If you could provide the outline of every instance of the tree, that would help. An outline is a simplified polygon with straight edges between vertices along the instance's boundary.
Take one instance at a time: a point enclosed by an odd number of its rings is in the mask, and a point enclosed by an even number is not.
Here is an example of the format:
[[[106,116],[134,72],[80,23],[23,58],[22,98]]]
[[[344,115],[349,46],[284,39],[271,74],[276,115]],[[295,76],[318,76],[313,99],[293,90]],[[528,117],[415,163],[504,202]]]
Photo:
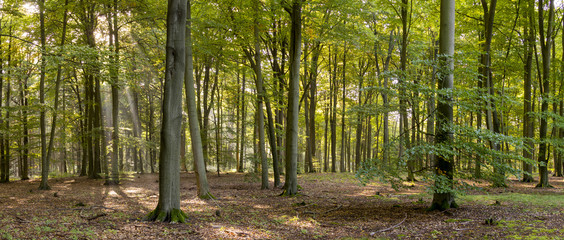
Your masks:
[[[548,122],[547,118],[548,114],[548,107],[550,99],[550,70],[552,41],[554,18],[554,0],[549,0],[549,12],[546,33],[544,26],[544,12],[545,6],[543,0],[539,0],[538,5],[538,27],[539,31],[542,60],[542,84],[540,89],[542,101],[541,112],[543,115],[540,119],[539,137],[541,141],[539,148],[538,163],[540,179],[536,187],[550,187],[549,183],[548,174],[547,138],[547,134]]]
[[[51,188],[48,184],[49,164],[47,154],[46,130],[45,109],[45,82],[46,60],[45,56],[46,52],[46,40],[45,31],[44,8],[45,0],[38,0],[40,17],[41,48],[42,52],[41,56],[40,71],[40,99],[41,109],[40,114],[41,148],[41,182],[39,188],[41,190],[48,190]]]
[[[260,1],[255,0],[253,6],[254,6],[255,16],[253,27],[254,39],[254,57],[250,52],[246,50],[245,53],[255,73],[255,79],[257,95],[257,120],[256,124],[258,133],[258,155],[261,165],[261,189],[268,189],[268,164],[266,155],[265,144],[264,111],[263,105],[265,97],[265,90],[263,84],[263,80],[261,58],[260,38],[259,33],[259,21],[258,17],[260,16]]]
[[[117,24],[118,18],[117,0],[114,0],[113,5],[113,9],[111,17],[108,21],[110,32],[110,47],[113,47],[114,53],[115,55],[111,57],[112,59],[110,68],[112,81],[111,91],[112,103],[112,124],[113,128],[112,135],[112,143],[111,164],[112,166],[110,178],[106,179],[106,184],[119,184],[118,154],[119,150],[119,45],[119,29]]]
[[[185,52],[185,39],[187,12],[187,1],[183,0],[169,0],[168,5],[167,21],[166,62],[164,89],[162,112],[161,145],[159,168],[159,198],[157,207],[145,217],[145,220],[151,221],[174,222],[185,222],[186,214],[180,210],[180,143],[181,138],[180,133],[182,117],[182,88],[186,65],[185,64],[186,53]]]
[[[533,21],[534,4],[528,1],[527,11],[525,11],[528,19],[524,32],[525,53],[524,76],[524,106],[523,129],[523,137],[526,138],[525,143],[525,147],[523,150],[523,157],[529,159],[533,160],[534,144],[533,142],[534,134],[533,122],[534,124],[533,110],[531,106],[532,100],[531,94],[532,82],[532,74],[533,50],[535,42],[534,31],[532,27]],[[523,161],[523,170],[524,172],[522,180],[524,182],[531,182],[534,180],[532,176],[532,164]]]
[[[440,94],[438,95],[437,108],[436,137],[436,144],[440,147],[450,148],[453,141],[453,133],[452,129],[453,117],[453,105],[451,93],[453,85],[454,58],[453,60],[455,40],[454,42],[455,24],[455,0],[441,0],[440,17],[440,26],[439,45],[440,61],[441,67],[439,77],[439,88]],[[431,209],[443,210],[457,207],[452,190],[454,170],[453,156],[445,151],[436,155],[435,169],[436,179]]]
[[[186,69],[184,79],[187,110],[188,115],[192,149],[196,175],[198,192],[198,196],[203,199],[214,198],[214,196],[210,194],[205,167],[203,148],[198,119],[197,105],[196,105],[194,84],[193,65],[192,44],[191,29],[192,24],[191,13],[191,1],[187,0],[187,12],[186,16],[188,21],[186,25]]]
[[[301,20],[302,22],[301,16],[303,0],[293,0],[289,6],[285,6],[286,11],[290,14],[291,20],[290,58],[290,74],[288,98],[287,118],[286,139],[286,166],[285,187],[283,195],[292,196],[297,194],[297,169],[298,147],[298,142],[299,88],[300,69],[301,49]]]

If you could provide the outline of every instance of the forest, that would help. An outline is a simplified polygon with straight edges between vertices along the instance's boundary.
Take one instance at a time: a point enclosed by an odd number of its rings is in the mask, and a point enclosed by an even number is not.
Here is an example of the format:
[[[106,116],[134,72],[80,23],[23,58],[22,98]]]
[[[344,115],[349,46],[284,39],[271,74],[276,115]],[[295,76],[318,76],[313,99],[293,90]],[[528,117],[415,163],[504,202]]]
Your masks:
[[[556,239],[564,237],[564,2],[557,0],[439,0],[435,1],[391,0],[0,0],[0,211],[0,239],[431,239],[475,239]]]

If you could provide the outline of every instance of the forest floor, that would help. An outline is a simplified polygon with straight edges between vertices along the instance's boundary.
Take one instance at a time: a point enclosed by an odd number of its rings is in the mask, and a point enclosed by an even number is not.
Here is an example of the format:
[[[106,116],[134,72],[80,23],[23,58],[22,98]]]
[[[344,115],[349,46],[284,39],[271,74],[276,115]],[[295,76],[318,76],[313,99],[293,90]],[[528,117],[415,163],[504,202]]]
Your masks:
[[[181,208],[189,216],[187,224],[170,224],[139,221],[156,206],[158,201],[158,174],[131,174],[124,177],[119,186],[104,186],[104,180],[93,180],[82,177],[58,178],[50,180],[51,191],[38,191],[39,180],[19,181],[0,185],[0,239],[368,239],[372,238],[389,239],[492,239],[509,238],[532,239],[564,239],[564,178],[550,178],[553,189],[534,189],[535,183],[522,183],[508,180],[509,188],[489,188],[486,183],[471,183],[484,188],[480,190],[472,190],[467,195],[456,198],[460,208],[443,211],[427,211],[432,197],[425,192],[426,184],[422,182],[407,183],[409,187],[396,191],[386,185],[375,182],[362,186],[352,174],[338,173],[323,173],[303,174],[299,176],[300,195],[293,197],[280,197],[281,189],[260,190],[259,178],[254,174],[230,173],[219,176],[210,173],[208,177],[215,200],[201,200],[196,197],[195,176],[189,173],[181,173]]]

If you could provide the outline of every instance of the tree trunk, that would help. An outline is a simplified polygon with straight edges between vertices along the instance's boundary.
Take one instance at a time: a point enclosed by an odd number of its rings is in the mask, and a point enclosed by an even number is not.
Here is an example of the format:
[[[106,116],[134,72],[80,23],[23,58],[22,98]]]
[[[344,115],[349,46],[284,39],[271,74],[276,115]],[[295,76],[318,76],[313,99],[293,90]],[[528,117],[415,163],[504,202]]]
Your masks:
[[[524,78],[524,100],[523,133],[525,140],[523,152],[523,157],[529,159],[533,160],[534,144],[533,140],[534,136],[534,130],[533,126],[534,120],[531,104],[532,104],[531,92],[532,86],[532,70],[533,48],[535,43],[534,30],[530,27],[533,23],[533,16],[534,7],[533,3],[528,2],[527,11],[526,11],[529,23],[525,25],[524,33],[525,53]],[[531,164],[523,161],[523,170],[524,172],[522,180],[524,182],[533,182],[534,180],[532,174],[533,168]]]
[[[539,29],[541,45],[542,60],[542,74],[541,97],[542,101],[541,108],[541,114],[545,114],[548,113],[548,106],[550,99],[550,53],[552,41],[554,14],[554,0],[549,0],[549,13],[548,24],[545,36],[544,21],[544,1],[540,0],[538,3],[539,9]],[[540,118],[540,124],[539,137],[541,141],[539,148],[538,163],[540,179],[536,187],[550,187],[549,183],[548,174],[547,138],[548,121],[546,115]]]
[[[407,106],[408,102],[406,100],[407,96],[406,89],[407,65],[407,51],[409,32],[410,16],[408,16],[408,0],[402,0],[401,10],[402,30],[402,46],[400,50],[400,75],[398,79],[399,89],[399,98],[400,130],[400,151],[399,158],[403,158],[402,144],[406,150],[411,149],[410,140],[410,134],[411,136],[407,114]],[[408,156],[407,164],[408,172],[407,180],[411,181],[415,180],[413,173],[414,172],[412,156]]]
[[[247,104],[245,101],[245,94],[246,72],[244,69],[242,78],[241,97],[241,110],[242,114],[241,119],[241,129],[240,138],[239,165],[238,172],[243,172],[245,168],[244,164],[245,160],[245,146],[246,124],[246,108]]]
[[[332,87],[330,87],[332,90],[330,94],[331,99],[331,114],[330,112],[331,118],[330,120],[331,128],[331,172],[336,172],[336,135],[336,118],[337,86],[336,82],[337,70],[337,50],[335,50],[335,55],[333,59],[333,72],[331,84]],[[329,49],[329,56],[331,51]]]
[[[41,190],[49,190],[50,186],[48,184],[49,164],[47,156],[46,128],[46,119],[45,108],[42,107],[40,111],[40,121],[41,155],[41,182],[39,188]],[[45,103],[45,82],[46,60],[44,54],[46,46],[44,11],[45,11],[44,6],[45,0],[39,0],[40,23],[41,45],[42,53],[40,67],[40,104],[43,106]]]
[[[453,81],[454,61],[453,57],[454,53],[455,13],[455,0],[441,0],[440,23],[440,28],[439,47],[441,70],[444,73],[439,75],[439,90],[448,89],[453,89]],[[435,192],[433,196],[431,209],[444,210],[457,207],[454,198],[454,194],[452,190],[454,169],[453,168],[453,155],[438,154],[436,157],[435,173],[438,177],[443,179],[443,181],[435,181]],[[439,94],[437,103],[436,144],[445,146],[452,149],[453,137],[453,132],[451,127],[453,120],[453,100],[451,96]],[[444,189],[445,187],[449,190],[437,192],[437,189]]]
[[[167,20],[166,68],[162,114],[161,147],[159,166],[159,200],[156,209],[148,214],[144,219],[151,221],[174,222],[179,222],[184,223],[187,215],[180,210],[180,178],[179,174],[180,142],[180,132],[177,130],[181,128],[182,114],[182,87],[185,71],[185,43],[187,1],[183,0],[170,0],[168,9]]]
[[[345,166],[346,160],[345,162],[346,157],[345,146],[346,142],[345,131],[345,111],[346,85],[346,63],[347,45],[345,41],[344,45],[343,54],[343,59],[342,80],[342,100],[341,127],[341,153],[340,168],[340,172],[345,172],[346,170]]]
[[[291,22],[290,58],[290,74],[288,100],[286,138],[286,178],[285,189],[283,194],[289,196],[297,195],[297,175],[298,141],[298,132],[299,128],[298,124],[299,120],[299,87],[300,69],[301,49],[302,5],[302,0],[293,0],[291,7],[286,9],[289,14],[290,12]]]
[[[113,48],[115,54],[112,58],[112,65],[110,69],[112,81],[111,87],[112,107],[112,124],[113,126],[112,137],[111,170],[112,168],[110,178],[106,179],[106,184],[119,184],[119,171],[118,167],[119,157],[118,152],[119,154],[119,61],[119,31],[117,23],[118,14],[117,7],[117,0],[114,0],[113,6],[112,21],[108,21],[110,28],[110,48]]]
[[[197,104],[195,99],[196,95],[194,87],[193,62],[192,40],[191,35],[191,25],[192,21],[191,16],[191,1],[187,0],[187,17],[188,21],[185,34],[186,42],[186,53],[185,57],[186,69],[184,77],[185,92],[187,105],[187,111],[189,123],[192,150],[198,193],[198,197],[203,199],[214,198],[214,196],[210,193],[207,178],[204,160],[203,145],[200,132],[200,126],[198,120]]]
[[[23,137],[22,142],[23,140],[22,147],[23,147],[22,154],[22,162],[20,172],[20,176],[21,180],[29,180],[29,138],[28,115],[28,111],[27,109],[29,105],[28,96],[28,79],[26,76],[21,82],[21,87],[20,96],[22,103],[21,102],[22,108],[22,123]],[[1,98],[2,87],[0,87],[0,100]],[[3,141],[2,137],[0,137],[0,141]],[[0,125],[2,125],[1,121]],[[1,102],[0,105],[1,108]]]

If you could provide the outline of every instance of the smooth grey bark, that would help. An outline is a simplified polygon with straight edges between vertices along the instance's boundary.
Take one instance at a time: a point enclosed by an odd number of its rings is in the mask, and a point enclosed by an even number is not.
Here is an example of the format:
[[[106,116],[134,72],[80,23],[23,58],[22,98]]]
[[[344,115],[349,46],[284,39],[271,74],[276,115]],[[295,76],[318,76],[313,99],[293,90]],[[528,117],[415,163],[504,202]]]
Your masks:
[[[55,89],[55,99],[53,111],[52,115],[51,128],[48,147],[47,152],[46,161],[50,163],[51,161],[51,157],[54,145],[54,138],[56,130],[57,118],[58,114],[59,98],[59,94],[62,75],[62,67],[60,61],[57,65],[57,71]],[[66,40],[67,18],[67,10],[66,6],[68,5],[68,0],[65,0],[65,8],[63,16],[63,20],[62,35],[60,46],[61,46],[61,53],[64,49],[65,41]]]
[[[382,95],[383,104],[386,109],[383,115],[383,157],[382,157],[384,164],[390,164],[390,155],[389,157],[390,151],[389,152],[390,145],[389,122],[389,111],[387,110],[390,106],[389,105],[388,93],[384,90],[381,95]],[[388,43],[388,50],[386,58],[384,62],[383,70],[384,74],[388,72],[391,59],[394,47],[394,30],[391,30]],[[385,90],[390,89],[388,84],[389,80],[389,76],[384,76],[384,81],[383,86]]]
[[[291,196],[296,195],[298,190],[297,185],[298,139],[298,132],[299,128],[298,124],[299,120],[299,85],[300,71],[301,49],[302,9],[302,0],[292,0],[291,7],[287,7],[286,11],[290,13],[291,21],[290,58],[290,73],[288,97],[287,122],[286,135],[286,166],[285,189],[282,195]]]
[[[430,144],[434,142],[435,122],[435,108],[436,110],[435,101],[436,97],[434,92],[436,88],[436,84],[437,70],[435,63],[432,68],[431,85],[431,92],[429,95],[427,106],[427,112],[428,116],[426,128],[426,141]],[[433,61],[437,61],[438,51],[438,43],[435,38],[435,34],[432,34],[432,41],[431,46],[432,46],[430,54]],[[427,159],[427,166],[430,166],[434,159],[434,154],[428,153],[426,157]]]
[[[187,0],[169,0],[168,6],[167,21],[166,60],[164,91],[162,111],[161,146],[159,168],[159,200],[156,209],[148,214],[144,219],[150,221],[175,222],[185,222],[187,215],[180,210],[180,178],[179,174],[180,170],[180,131],[182,119],[182,86],[184,83],[186,53],[185,52],[185,41],[187,6]]]
[[[256,122],[258,129],[258,155],[261,165],[261,189],[269,189],[268,172],[268,163],[266,155],[265,144],[264,107],[263,109],[265,94],[263,83],[263,80],[261,58],[260,52],[261,52],[260,44],[259,27],[258,17],[260,12],[259,7],[260,2],[256,1],[254,2],[255,17],[253,26],[254,40],[254,53],[252,57],[250,53],[247,52],[248,58],[255,73],[255,79],[257,95],[257,122]]]
[[[110,30],[110,46],[113,50],[115,55],[111,57],[112,59],[112,66],[110,67],[111,75],[111,87],[112,109],[112,136],[111,171],[110,178],[106,179],[106,184],[119,184],[119,168],[118,164],[119,160],[119,128],[119,61],[119,31],[117,23],[118,13],[117,4],[117,0],[114,0],[113,5],[113,11],[111,14],[111,19],[108,23]]]
[[[342,100],[341,125],[341,151],[340,168],[340,172],[344,172],[346,171],[345,162],[346,158],[345,145],[346,141],[345,134],[345,113],[346,107],[345,109],[346,103],[345,105],[346,95],[346,63],[347,49],[347,45],[345,41],[344,45],[343,54],[343,59],[342,80]]]
[[[552,47],[552,40],[554,16],[554,0],[549,0],[549,9],[547,27],[545,33],[544,22],[544,10],[545,5],[543,0],[539,0],[538,5],[538,22],[542,60],[542,73],[541,97],[542,101],[541,106],[541,114],[548,113],[548,106],[550,99],[550,64],[551,60],[550,51]],[[547,138],[547,133],[548,123],[547,116],[540,117],[539,137],[541,141],[539,145],[538,164],[540,180],[536,187],[550,187],[548,176],[548,159],[547,152],[548,148],[546,140]]]
[[[187,0],[187,19],[188,19],[186,31],[186,54],[185,58],[186,66],[186,70],[184,78],[186,101],[192,147],[192,151],[198,191],[198,197],[203,199],[214,198],[214,196],[210,193],[205,166],[204,159],[203,147],[198,119],[198,114],[195,96],[193,68],[193,57],[191,31],[191,1]]]
[[[21,89],[20,93],[21,105],[23,108],[21,112],[23,137],[22,142],[22,162],[20,172],[20,176],[21,180],[29,180],[29,138],[28,115],[28,111],[27,109],[29,105],[28,90],[28,78],[24,77],[21,82]],[[0,85],[0,100],[2,97],[2,88]],[[0,141],[3,141],[3,137],[0,136]],[[0,126],[3,124],[0,120]],[[0,102],[0,108],[1,106],[1,100]],[[1,113],[0,116],[1,119]]]
[[[336,115],[337,90],[336,77],[337,79],[337,50],[335,50],[335,55],[333,59],[333,74],[330,73],[332,79],[330,85],[330,95],[331,99],[330,104],[330,114],[331,136],[331,172],[336,172],[336,163],[337,159],[336,154]],[[329,66],[331,69],[331,61],[329,61]],[[331,55],[331,52],[329,48],[329,55]]]
[[[523,136],[525,139],[523,153],[523,157],[529,159],[533,160],[534,144],[533,140],[534,136],[534,130],[533,126],[534,120],[532,105],[532,74],[533,49],[535,42],[534,31],[531,27],[533,23],[533,18],[534,4],[529,2],[528,3],[527,10],[528,24],[526,24],[524,31],[525,54],[524,75],[524,97]],[[524,161],[522,167],[524,172],[522,180],[524,182],[533,182],[534,180],[532,174],[533,169],[532,165]]]
[[[3,165],[4,165],[5,158],[4,133],[4,126],[5,126],[2,115],[3,84],[4,81],[3,76],[4,76],[3,71],[3,59],[0,53],[0,182],[4,182],[5,177],[6,173],[5,173]],[[0,23],[0,30],[2,29],[1,24],[1,20]],[[2,48],[0,44],[0,46],[0,51]],[[1,40],[1,35],[0,38]]]
[[[40,20],[41,49],[42,53],[41,55],[40,72],[40,103],[41,107],[40,114],[40,124],[41,158],[41,182],[39,188],[41,190],[48,190],[51,188],[48,184],[49,164],[47,156],[46,128],[45,97],[45,79],[46,63],[45,54],[46,40],[45,31],[44,8],[45,0],[39,0],[38,3],[39,4]]]
[[[236,170],[239,172],[243,172],[245,168],[244,164],[245,160],[245,145],[246,137],[245,139],[246,133],[246,108],[247,104],[245,101],[246,73],[247,72],[243,71],[241,91],[241,129],[240,138],[239,164],[239,168]]]
[[[307,125],[309,129],[309,133],[306,147],[309,154],[310,160],[308,161],[309,165],[309,172],[315,172],[313,164],[313,160],[316,155],[316,120],[315,122],[316,117],[317,93],[317,82],[319,61],[319,57],[321,53],[322,47],[320,42],[316,41],[313,46],[309,76],[309,94],[310,102],[309,109],[305,109],[305,111],[309,111],[309,121]]]
[[[133,134],[135,139],[142,141],[142,131],[141,124],[139,116],[139,109],[137,96],[137,92],[126,86],[125,92],[129,107],[129,114],[132,122],[133,128]],[[133,150],[134,170],[144,174],[143,159],[139,156],[138,151],[142,151],[136,144],[131,146]]]
[[[455,0],[441,0],[439,47],[441,70],[442,74],[439,75],[439,90],[448,90],[453,88],[454,55],[455,41]],[[452,190],[454,169],[453,163],[454,159],[452,155],[439,154],[436,156],[435,169],[435,175],[448,181],[435,181],[435,188],[445,189],[443,188],[451,189],[447,191],[434,192],[431,209],[443,210],[457,207]],[[436,136],[436,145],[443,145],[445,147],[452,148],[453,132],[450,125],[453,123],[453,101],[452,96],[442,93],[438,95],[437,109]],[[445,187],[441,184],[449,184]]]
[[[485,40],[483,47],[483,53],[481,56],[481,63],[483,68],[482,77],[485,82],[488,94],[490,99],[487,100],[486,121],[487,128],[496,134],[502,134],[500,119],[494,98],[495,94],[493,79],[491,68],[491,46],[493,34],[494,20],[497,3],[497,0],[491,0],[488,8],[487,0],[481,0],[484,14]],[[503,168],[503,159],[496,159],[494,165],[494,174],[493,185],[499,187],[506,187],[505,178],[505,172]],[[492,139],[490,142],[490,148],[495,151],[501,151],[501,143]]]
[[[411,131],[409,125],[407,114],[407,107],[408,101],[406,101],[407,95],[406,91],[407,63],[407,49],[411,19],[410,13],[408,17],[408,6],[409,0],[402,0],[401,10],[402,32],[402,39],[400,51],[400,75],[398,79],[399,89],[399,103],[400,125],[400,150],[399,157],[402,158],[403,152],[402,145],[407,151],[411,146],[410,139]],[[416,180],[413,174],[414,168],[411,155],[407,161],[408,175],[407,180],[410,181]]]

